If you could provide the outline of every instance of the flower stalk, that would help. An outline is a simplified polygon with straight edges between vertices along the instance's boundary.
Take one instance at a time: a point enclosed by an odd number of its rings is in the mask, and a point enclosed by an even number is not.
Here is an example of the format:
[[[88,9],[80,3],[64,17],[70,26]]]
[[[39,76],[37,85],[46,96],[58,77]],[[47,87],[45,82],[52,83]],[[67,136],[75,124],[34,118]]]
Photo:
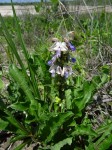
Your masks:
[[[62,42],[55,38],[53,38],[53,40],[54,44],[50,47],[49,51],[53,54],[51,60],[48,61],[48,65],[50,66],[49,72],[50,72],[52,77],[56,77],[57,79],[57,83],[59,90],[59,95],[60,99],[64,100],[64,90],[66,86],[65,83],[66,85],[66,79],[70,77],[73,73],[72,67],[70,62],[75,63],[76,59],[70,57],[70,53],[75,51],[76,49],[74,45],[66,39],[65,38],[63,42],[62,40]]]

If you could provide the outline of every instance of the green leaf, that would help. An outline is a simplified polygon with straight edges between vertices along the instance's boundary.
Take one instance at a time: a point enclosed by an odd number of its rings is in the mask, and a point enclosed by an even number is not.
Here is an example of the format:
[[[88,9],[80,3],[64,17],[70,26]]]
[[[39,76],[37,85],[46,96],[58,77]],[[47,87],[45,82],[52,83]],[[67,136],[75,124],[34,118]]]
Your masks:
[[[23,50],[23,52],[25,56],[26,61],[28,61],[28,51],[26,49],[25,43],[24,43],[21,32],[21,28],[17,17],[16,14],[12,0],[11,1],[11,3],[14,16],[15,23],[17,31],[17,35],[20,42],[20,44]]]
[[[39,114],[42,112],[39,112],[43,109],[40,107],[40,103],[39,105],[38,100],[35,100],[34,96],[33,96],[30,88],[24,75],[15,65],[12,65],[10,68],[9,72],[11,76],[19,85],[25,94],[27,98],[27,99],[30,103],[30,113],[36,117],[37,119],[37,115]],[[38,114],[37,113],[38,111]]]
[[[26,79],[23,73],[14,65],[13,64],[10,68],[9,72],[11,76],[19,85],[22,89],[26,95],[28,99],[31,103],[35,103],[32,101],[35,101],[33,95],[32,95],[30,87],[29,87]]]
[[[13,104],[12,104],[8,107],[12,107],[10,108],[20,111],[24,111],[28,109],[29,109],[29,103],[25,102],[18,102]]]
[[[74,99],[76,105],[79,109],[79,111],[82,111],[85,107],[88,102],[90,102],[92,96],[95,89],[94,85],[93,84],[88,82],[89,81],[85,81],[83,84],[83,89],[84,87],[83,92],[84,97],[77,100]]]
[[[5,121],[0,118],[0,130],[5,130],[9,123]]]
[[[88,148],[87,146],[86,150],[90,150],[90,149],[94,150],[98,149],[98,150],[102,149],[100,150],[105,150],[109,148],[112,144],[112,133],[111,135],[112,131],[112,123],[109,123],[109,124],[103,127],[101,127],[101,128],[96,130],[96,133],[98,133],[98,137],[99,137],[97,141],[95,143],[91,143],[90,141]],[[96,137],[97,139],[97,136]]]
[[[81,126],[78,126],[74,129],[76,130],[72,132],[72,136],[81,135],[83,135],[96,136],[97,134],[94,130],[93,131],[91,127],[87,126],[79,125]]]
[[[112,144],[112,134],[109,135],[109,136],[104,139],[105,140],[101,142],[97,147],[97,149],[102,150],[107,150]]]
[[[4,108],[6,108],[6,105],[3,99],[0,99],[0,110],[4,111]]]
[[[84,79],[82,76],[77,76],[75,80],[76,80],[76,87],[81,87],[82,85],[82,81],[83,83]]]
[[[105,150],[109,149],[112,144],[112,134],[111,134],[109,135],[107,136],[109,137],[105,137],[105,138],[102,142],[97,145],[95,144],[97,143],[92,143],[90,142],[88,147],[86,147],[86,150],[97,150],[95,149],[100,150]]]
[[[74,138],[71,137],[69,138],[67,138],[62,141],[58,142],[58,143],[51,147],[51,150],[61,150],[61,149],[63,146],[68,144],[69,145],[73,144],[72,143],[72,139]]]
[[[101,84],[104,84],[107,80],[108,82],[108,75],[107,74],[103,74],[102,78],[101,79]]]
[[[8,116],[6,118],[10,123],[18,129],[20,129],[20,132],[21,130],[23,134],[29,134],[29,133],[26,129],[20,122],[16,120],[14,116],[7,110],[5,110],[5,112]]]
[[[22,150],[22,148],[24,148],[27,143],[28,145],[29,141],[28,139],[26,142],[24,142],[15,148],[14,150]]]
[[[96,150],[95,146],[94,148],[94,143],[90,142],[88,148],[86,145],[85,150]]]
[[[71,95],[72,91],[69,89],[65,91],[66,104],[66,108],[69,109],[71,108],[71,104],[72,96]]]
[[[99,135],[104,133],[104,131],[108,130],[112,123],[109,123],[105,125],[105,122],[103,126],[102,124],[97,130],[96,128],[96,131]]]
[[[96,89],[100,88],[103,84],[107,82],[109,79],[108,75],[103,73],[104,74],[100,77],[101,76],[94,76],[92,80],[92,81]]]
[[[100,76],[95,76],[91,79],[93,80],[91,81],[94,85],[94,86],[96,89],[100,87],[99,84],[101,83],[101,79]]]
[[[12,0],[11,0],[12,8],[14,16],[16,28],[17,30],[17,35],[20,42],[21,47],[23,51],[24,56],[26,60],[30,73],[30,75],[32,82],[32,86],[34,91],[34,95],[38,97],[39,99],[40,97],[40,96],[38,88],[38,84],[36,84],[35,79],[36,81],[35,75],[30,64],[28,58],[29,60],[29,55],[24,42],[21,32],[21,28],[17,17],[16,14]]]
[[[25,68],[23,63],[18,53],[15,43],[14,43],[10,34],[5,24],[3,17],[2,17],[0,13],[0,19],[3,31],[2,29],[2,31],[5,38],[7,42],[11,49],[13,55],[14,54],[15,55],[17,60],[24,72],[26,74]]]
[[[0,90],[4,88],[4,84],[2,80],[0,78]]]
[[[40,78],[43,82],[45,84],[50,82],[50,78],[47,66],[45,63],[45,60],[42,59],[42,56],[34,55],[33,58],[34,56],[35,64],[38,65],[39,69],[38,67],[39,71],[38,74]]]
[[[67,112],[65,113],[60,113],[57,117],[57,114],[55,117],[51,117],[48,122],[47,122],[45,127],[42,132],[42,136],[41,134],[43,141],[44,139],[46,144],[47,143],[52,140],[54,136],[63,124],[65,122],[73,116],[73,113],[71,112]]]
[[[98,145],[103,141],[109,136],[111,135],[112,129],[112,122],[105,131],[101,137],[97,140],[95,144]]]
[[[105,65],[101,67],[101,71],[105,74],[109,75],[110,70],[110,66],[109,65]]]
[[[12,138],[11,138],[10,142],[15,142],[19,140],[24,140],[22,139],[28,138],[28,135],[16,135]]]

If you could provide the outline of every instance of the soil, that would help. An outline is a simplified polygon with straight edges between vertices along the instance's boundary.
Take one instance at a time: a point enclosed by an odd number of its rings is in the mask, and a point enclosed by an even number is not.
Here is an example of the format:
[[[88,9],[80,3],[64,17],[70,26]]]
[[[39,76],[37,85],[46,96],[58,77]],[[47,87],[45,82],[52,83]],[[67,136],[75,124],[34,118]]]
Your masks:
[[[76,14],[87,13],[91,13],[96,11],[98,12],[104,10],[107,12],[112,12],[112,6],[108,5],[104,6],[89,6],[77,5],[71,6],[73,5],[68,5],[70,6],[67,6],[68,11],[72,13],[78,13]],[[25,6],[20,5],[16,5],[15,8],[17,16],[18,15],[22,15],[26,13],[34,14],[38,14],[36,11],[34,6],[32,5],[25,5],[27,6],[23,5]],[[3,16],[13,16],[12,7],[8,5],[3,6],[5,5],[1,6],[0,7],[0,14]]]

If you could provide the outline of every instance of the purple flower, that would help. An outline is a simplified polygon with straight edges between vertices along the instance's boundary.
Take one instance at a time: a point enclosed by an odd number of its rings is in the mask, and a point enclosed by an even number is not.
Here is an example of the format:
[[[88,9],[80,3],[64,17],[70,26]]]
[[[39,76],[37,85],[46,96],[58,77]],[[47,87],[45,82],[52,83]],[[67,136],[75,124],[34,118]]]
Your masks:
[[[56,51],[56,56],[58,59],[61,55],[61,53],[60,49]]]
[[[52,72],[51,75],[53,77],[55,77],[55,72]]]
[[[73,45],[69,42],[68,45],[71,50],[74,51],[76,50],[75,46]]]
[[[47,64],[50,66],[52,66],[56,60],[57,56],[55,55],[54,55],[51,60],[49,60]]]
[[[47,64],[50,66],[52,65],[52,60],[50,60],[50,62],[49,60]]]
[[[64,73],[64,77],[67,78],[68,78],[69,74],[67,71]]]
[[[62,70],[60,66],[57,66],[56,72],[57,74],[61,74]]]
[[[65,42],[56,42],[51,46],[50,51],[57,51],[58,50],[63,51],[67,51],[68,49]]]
[[[55,77],[57,67],[58,66],[54,65],[50,67],[49,72],[50,72],[52,77]]]
[[[76,59],[75,58],[71,58],[70,54],[69,56],[68,54],[68,60],[71,62],[75,63],[76,61]]]
[[[52,60],[52,62],[53,64],[56,60],[57,56],[55,55],[54,55],[51,60]]]
[[[64,73],[64,77],[67,78],[71,75],[72,75],[73,72],[71,67],[69,66],[65,66],[64,68],[63,66]]]
[[[63,78],[63,75],[66,79],[67,78],[71,75],[72,75],[73,71],[72,73],[72,68],[70,66],[66,66],[62,68],[59,66],[58,65],[56,72],[56,73],[61,75]]]
[[[76,59],[75,58],[71,58],[71,62],[75,63],[76,61]]]
[[[52,77],[55,77],[56,74],[61,76],[62,77],[67,78],[73,74],[73,71],[71,66],[67,66],[70,64],[67,65],[68,61],[72,62],[73,63],[75,63],[76,59],[72,57],[68,54],[71,51],[75,51],[76,49],[74,45],[72,45],[72,43],[68,41],[62,42],[56,41],[51,47],[49,50],[52,52],[53,52],[54,55],[52,56],[51,60],[48,61],[48,65],[50,66],[49,72],[50,72]],[[66,65],[65,67],[64,65],[64,60]],[[61,55],[62,55],[64,56],[62,58]],[[65,55],[63,54],[67,54],[68,55]],[[70,51],[68,52],[68,49]],[[60,67],[59,65],[60,63]],[[68,57],[68,60],[67,59]]]

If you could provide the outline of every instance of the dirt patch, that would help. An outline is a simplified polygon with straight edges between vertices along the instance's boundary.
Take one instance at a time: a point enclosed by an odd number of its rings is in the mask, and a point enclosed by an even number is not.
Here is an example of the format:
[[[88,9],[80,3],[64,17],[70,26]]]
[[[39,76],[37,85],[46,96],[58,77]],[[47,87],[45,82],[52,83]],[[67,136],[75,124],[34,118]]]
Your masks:
[[[36,13],[35,9],[33,5],[22,6],[20,5],[16,5],[15,7],[16,13],[17,15],[21,15],[26,13],[35,14],[36,14]],[[12,6],[6,6],[8,5],[4,6],[0,6],[0,14],[3,16],[13,16]]]
[[[99,12],[100,11],[105,10],[107,12],[112,12],[112,6],[108,5],[104,6],[87,6],[79,5],[75,5],[71,6],[73,5],[68,5],[67,8],[69,12],[76,13],[91,13],[95,11]],[[38,14],[36,11],[34,6],[32,5],[25,5],[27,6],[23,5],[25,6],[20,5],[16,5],[15,7],[16,13],[17,15],[21,15],[26,13],[26,14],[30,13],[31,14]],[[4,5],[6,6],[0,6],[0,14],[3,16],[13,16],[12,7],[10,6]]]

